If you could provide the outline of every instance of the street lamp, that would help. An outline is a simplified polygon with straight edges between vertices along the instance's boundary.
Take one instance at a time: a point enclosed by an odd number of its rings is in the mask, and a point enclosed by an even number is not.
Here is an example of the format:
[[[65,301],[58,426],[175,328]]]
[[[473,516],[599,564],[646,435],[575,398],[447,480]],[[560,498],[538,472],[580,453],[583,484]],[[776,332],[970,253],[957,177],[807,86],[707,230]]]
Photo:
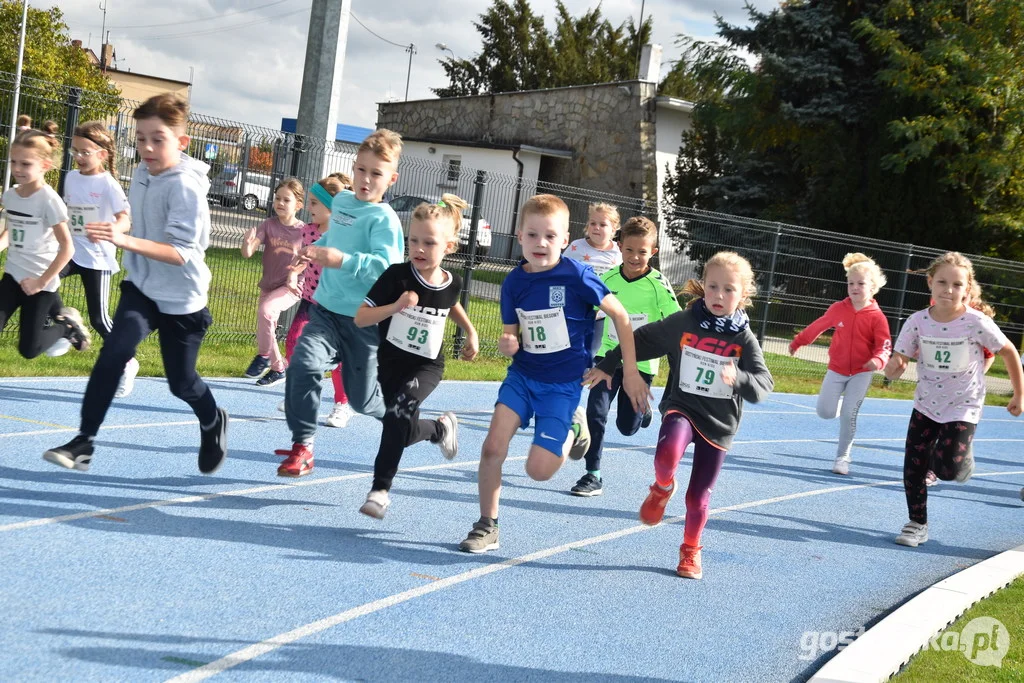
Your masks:
[[[443,52],[447,52],[451,54],[452,64],[452,69],[449,70],[450,76],[450,90],[454,90],[454,64],[456,60],[456,57],[453,51],[443,42],[435,43],[435,47],[439,50]]]

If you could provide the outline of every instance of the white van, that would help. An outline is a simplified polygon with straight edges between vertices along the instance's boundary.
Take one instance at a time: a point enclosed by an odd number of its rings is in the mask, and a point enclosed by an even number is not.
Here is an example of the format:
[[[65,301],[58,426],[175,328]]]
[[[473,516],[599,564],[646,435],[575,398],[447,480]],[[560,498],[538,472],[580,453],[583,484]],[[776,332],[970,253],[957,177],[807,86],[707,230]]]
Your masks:
[[[218,201],[224,206],[235,206],[239,204],[247,211],[252,211],[260,208],[267,210],[272,196],[272,177],[266,174],[254,172],[247,172],[243,183],[241,170],[226,168],[212,180],[208,198],[212,201]]]

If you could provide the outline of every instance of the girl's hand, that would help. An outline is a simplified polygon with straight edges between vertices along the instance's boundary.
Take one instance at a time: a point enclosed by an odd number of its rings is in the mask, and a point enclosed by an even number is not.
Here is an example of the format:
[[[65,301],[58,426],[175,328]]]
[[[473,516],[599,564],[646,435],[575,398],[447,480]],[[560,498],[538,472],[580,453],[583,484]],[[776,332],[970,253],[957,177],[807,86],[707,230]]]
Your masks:
[[[418,305],[418,294],[413,291],[405,291],[400,296],[396,302],[396,312],[401,311],[409,307]]]
[[[894,353],[886,365],[884,371],[885,376],[889,381],[899,379],[906,370],[907,362],[901,355]]]
[[[1021,396],[1015,393],[1007,405],[1007,409],[1010,414],[1016,417],[1020,416],[1022,412],[1022,403]]]
[[[587,370],[583,377],[582,386],[589,389],[604,381],[610,391],[612,384],[612,376],[601,370],[595,366]]]
[[[20,286],[27,296],[31,296],[36,294],[42,290],[44,283],[38,278],[29,277],[20,281]]]
[[[737,369],[734,361],[722,366],[721,373],[721,379],[726,385],[732,387],[734,385],[737,375]]]
[[[873,358],[864,364],[863,369],[874,372],[882,368],[882,363],[878,358]]]
[[[475,333],[467,336],[463,345],[461,353],[462,360],[471,361],[477,356],[479,349],[479,344],[478,335]]]
[[[301,249],[300,254],[308,261],[327,268],[340,268],[343,262],[343,254],[338,250],[331,247],[319,247],[310,245]]]
[[[301,298],[302,293],[302,289],[299,285],[298,280],[298,273],[291,269],[285,283],[285,286],[290,293]]]
[[[798,349],[800,348],[795,340],[790,343],[789,348],[789,353],[791,356],[795,356]]]
[[[90,242],[97,243],[106,241],[111,243],[117,247],[122,247],[125,239],[125,234],[116,229],[116,224],[108,222],[100,222],[98,223],[89,223],[85,225],[86,235]]]
[[[499,339],[498,346],[499,353],[508,357],[513,357],[519,350],[518,336],[510,333],[503,333]]]

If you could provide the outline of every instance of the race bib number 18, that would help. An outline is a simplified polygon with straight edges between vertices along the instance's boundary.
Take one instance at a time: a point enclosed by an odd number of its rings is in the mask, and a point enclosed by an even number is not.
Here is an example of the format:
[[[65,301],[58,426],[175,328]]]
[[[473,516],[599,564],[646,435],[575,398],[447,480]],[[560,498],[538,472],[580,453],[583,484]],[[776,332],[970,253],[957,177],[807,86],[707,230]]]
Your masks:
[[[737,359],[730,357],[726,357],[688,347],[683,347],[680,362],[679,388],[687,393],[722,399],[731,399],[733,395],[733,388],[725,383],[721,377],[721,371],[727,365],[733,364]]]
[[[99,207],[95,205],[73,204],[67,205],[69,216],[69,226],[71,234],[80,235],[85,235],[85,225],[91,223],[96,223],[100,221]]]
[[[520,333],[523,349],[530,353],[543,354],[555,353],[570,347],[570,339],[563,308],[552,308],[534,311],[526,311],[522,309],[517,309],[520,325]]]

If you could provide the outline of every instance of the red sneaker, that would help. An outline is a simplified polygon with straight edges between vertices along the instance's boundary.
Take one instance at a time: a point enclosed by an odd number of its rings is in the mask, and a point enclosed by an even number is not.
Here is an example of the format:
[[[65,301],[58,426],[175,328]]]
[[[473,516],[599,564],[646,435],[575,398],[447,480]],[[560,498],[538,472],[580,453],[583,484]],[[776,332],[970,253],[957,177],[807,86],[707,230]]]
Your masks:
[[[285,460],[279,467],[277,472],[278,476],[289,477],[300,477],[308,474],[312,471],[314,464],[313,454],[310,448],[303,444],[295,443],[290,450],[279,449],[274,451],[276,455],[286,456]]]
[[[646,525],[653,526],[658,524],[662,521],[666,505],[675,493],[677,487],[674,479],[671,488],[667,490],[663,489],[656,483],[650,486],[650,492],[641,506],[639,513],[639,518],[642,523]]]
[[[702,578],[701,554],[702,546],[691,546],[684,543],[680,548],[680,560],[676,570],[678,575],[683,578],[700,579]]]

